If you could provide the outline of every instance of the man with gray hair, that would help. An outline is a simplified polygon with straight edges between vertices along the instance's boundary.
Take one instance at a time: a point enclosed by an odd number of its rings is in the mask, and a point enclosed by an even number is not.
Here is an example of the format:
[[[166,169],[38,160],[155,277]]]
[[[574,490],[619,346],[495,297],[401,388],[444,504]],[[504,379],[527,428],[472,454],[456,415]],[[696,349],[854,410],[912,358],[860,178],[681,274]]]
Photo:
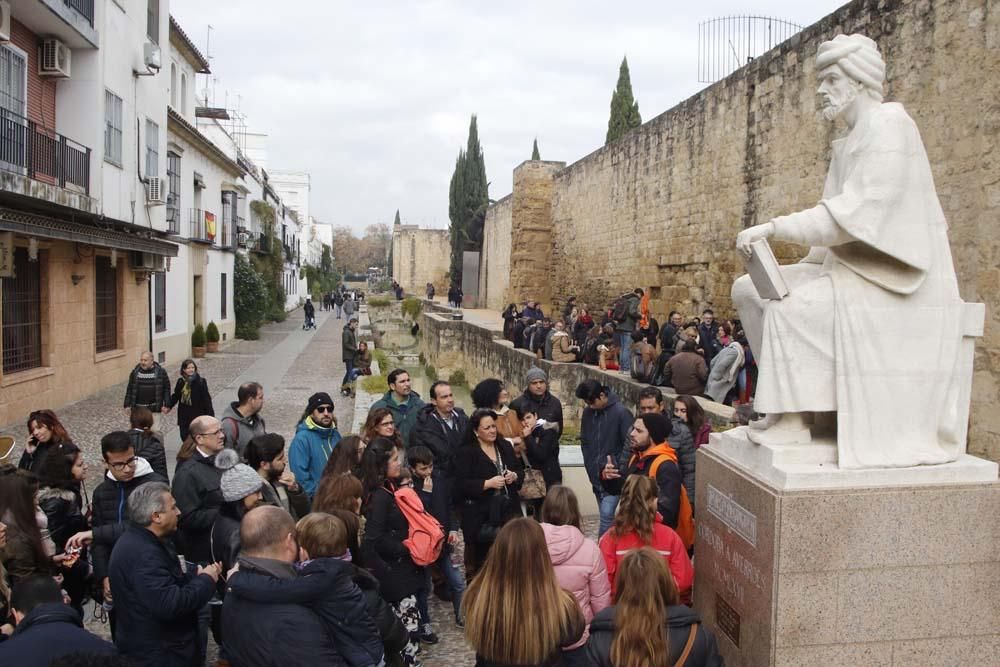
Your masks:
[[[198,612],[212,597],[221,569],[219,562],[204,567],[181,563],[168,538],[176,531],[179,511],[167,485],[161,482],[150,482],[134,490],[127,500],[127,515],[131,525],[115,545],[110,561],[109,573],[117,617],[116,644],[121,654],[131,658],[135,666],[188,667],[196,663],[198,654],[197,636]]]
[[[814,207],[745,229],[737,237],[737,249],[750,258],[752,243],[768,238],[812,247],[802,263],[779,268],[790,293],[779,300],[762,300],[746,275],[735,282],[732,295],[760,370],[754,408],[768,417],[750,425],[749,440],[764,445],[811,442],[808,413],[828,413],[814,423],[830,425],[830,413],[836,412],[839,467],[914,466],[949,461],[957,455],[955,412],[949,405],[952,378],[940,374],[955,368],[960,336],[961,304],[947,236],[947,224],[935,190],[930,165],[916,125],[899,103],[882,103],[885,64],[874,41],[864,35],[841,35],[819,46],[816,63],[823,114],[828,120],[843,119],[848,135],[833,142],[831,161],[821,201]],[[930,362],[920,351],[934,351]]]

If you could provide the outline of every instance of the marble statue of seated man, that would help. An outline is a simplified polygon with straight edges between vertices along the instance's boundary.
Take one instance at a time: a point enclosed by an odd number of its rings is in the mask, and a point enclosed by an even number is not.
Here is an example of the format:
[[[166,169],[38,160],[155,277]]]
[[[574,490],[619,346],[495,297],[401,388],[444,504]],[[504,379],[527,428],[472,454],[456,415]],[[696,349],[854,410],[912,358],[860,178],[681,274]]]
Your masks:
[[[883,103],[885,65],[874,41],[863,35],[840,35],[820,46],[817,54],[818,90],[826,120],[844,119],[848,134],[833,142],[831,162],[819,205],[745,229],[737,237],[737,249],[749,256],[751,243],[764,238],[812,247],[803,262],[780,269],[791,292],[783,300],[761,300],[747,275],[736,280],[731,294],[760,367],[754,409],[768,416],[748,429],[748,438],[760,444],[802,443],[810,440],[809,424],[835,421],[840,468],[891,467],[941,463],[954,460],[964,451],[964,428],[954,422],[967,413],[967,393],[955,391],[962,308],[947,235],[947,224],[936,193],[928,159],[917,127],[899,103]],[[956,404],[966,399],[965,410]]]

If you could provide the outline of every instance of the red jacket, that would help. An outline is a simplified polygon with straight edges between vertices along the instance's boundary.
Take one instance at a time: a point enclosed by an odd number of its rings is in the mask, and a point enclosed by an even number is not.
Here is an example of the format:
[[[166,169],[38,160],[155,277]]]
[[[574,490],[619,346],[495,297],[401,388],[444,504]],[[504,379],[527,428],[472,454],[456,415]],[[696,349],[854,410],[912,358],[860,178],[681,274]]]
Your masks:
[[[615,536],[613,526],[600,539],[599,546],[605,561],[612,589],[612,594],[616,595],[615,578],[621,561],[628,551],[645,546],[650,546],[662,555],[670,570],[683,603],[688,604],[691,599],[691,588],[693,584],[694,570],[683,542],[675,531],[662,523],[658,514],[653,526],[653,537],[651,545],[644,543],[637,534],[631,533],[619,538]]]

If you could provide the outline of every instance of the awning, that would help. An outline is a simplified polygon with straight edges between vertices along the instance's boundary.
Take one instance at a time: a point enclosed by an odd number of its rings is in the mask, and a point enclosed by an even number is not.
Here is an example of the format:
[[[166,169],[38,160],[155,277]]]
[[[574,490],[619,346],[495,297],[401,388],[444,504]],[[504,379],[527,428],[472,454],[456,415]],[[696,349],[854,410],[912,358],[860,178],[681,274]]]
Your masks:
[[[17,233],[25,236],[74,242],[129,251],[138,251],[175,258],[178,254],[177,245],[154,237],[155,231],[131,225],[124,229],[121,225],[108,224],[104,226],[74,222],[57,218],[0,207],[0,231]]]

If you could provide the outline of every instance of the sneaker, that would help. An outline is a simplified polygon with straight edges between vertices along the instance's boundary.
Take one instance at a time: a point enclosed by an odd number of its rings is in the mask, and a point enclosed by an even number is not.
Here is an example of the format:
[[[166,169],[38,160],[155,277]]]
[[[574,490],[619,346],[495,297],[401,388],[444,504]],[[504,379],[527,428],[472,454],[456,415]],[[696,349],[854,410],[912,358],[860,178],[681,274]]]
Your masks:
[[[464,629],[465,625],[464,623],[464,619],[458,616],[456,616],[455,621],[456,626],[460,628]]]
[[[433,645],[439,643],[439,638],[432,630],[431,626],[429,624],[424,626],[421,632],[418,636],[418,640],[422,643]]]

